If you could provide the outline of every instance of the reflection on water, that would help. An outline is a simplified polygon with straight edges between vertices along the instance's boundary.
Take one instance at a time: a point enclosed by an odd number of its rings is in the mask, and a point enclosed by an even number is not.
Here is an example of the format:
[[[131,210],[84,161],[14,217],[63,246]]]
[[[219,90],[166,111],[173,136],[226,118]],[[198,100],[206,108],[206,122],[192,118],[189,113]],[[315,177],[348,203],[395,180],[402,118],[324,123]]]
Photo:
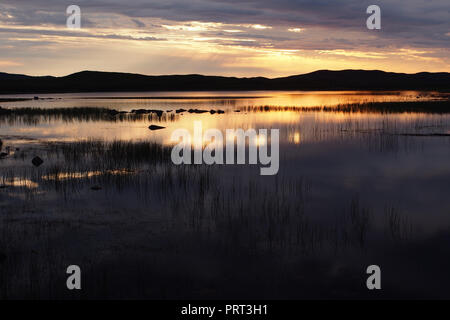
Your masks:
[[[36,100],[1,103],[5,107],[31,107],[36,108],[83,107],[95,107],[115,109],[121,111],[130,111],[134,109],[145,108],[150,109],[155,108],[166,110],[181,108],[219,108],[230,109],[251,106],[325,106],[331,106],[339,104],[373,101],[379,102],[390,101],[415,101],[426,100],[439,95],[433,92],[399,91],[388,92],[334,91],[309,92],[305,91],[292,92],[266,91],[240,92],[228,92],[175,92],[99,93],[59,94],[45,94],[40,96],[41,100]],[[33,99],[33,95],[8,95],[7,97],[29,98]]]
[[[0,137],[10,153],[0,161],[0,235],[8,239],[8,246],[0,246],[0,252],[8,252],[8,265],[0,271],[0,279],[8,279],[7,272],[14,272],[14,279],[26,279],[33,272],[40,276],[42,287],[33,287],[37,296],[67,297],[56,287],[48,288],[55,267],[78,261],[86,265],[95,290],[89,291],[92,297],[105,298],[112,292],[120,296],[186,298],[332,298],[369,297],[362,279],[369,264],[379,264],[383,272],[383,298],[448,297],[449,279],[446,275],[450,266],[450,202],[448,198],[450,175],[450,138],[441,134],[450,132],[450,114],[408,112],[388,113],[283,109],[252,110],[251,105],[308,106],[349,102],[421,99],[427,95],[416,93],[255,93],[235,93],[240,99],[222,98],[232,93],[214,93],[219,99],[94,99],[100,95],[64,96],[64,99],[8,103],[2,107],[38,105],[43,108],[78,106],[104,107],[130,111],[138,107],[171,110],[175,117],[146,116],[118,120],[48,117],[41,121],[0,121]],[[276,177],[260,177],[256,166],[173,166],[170,161],[171,132],[182,127],[193,133],[194,121],[201,121],[203,129],[280,129],[280,170]],[[207,109],[224,108],[225,114],[174,112],[179,108],[190,108]],[[21,297],[31,286],[24,280],[20,280],[17,291],[8,291],[9,297]],[[44,158],[44,164],[36,169],[29,163],[36,154]],[[14,264],[12,252],[21,252],[21,264]],[[150,131],[148,126],[156,122],[166,129]],[[42,271],[24,268],[32,262],[42,267]],[[24,224],[16,215],[23,215],[30,223]],[[270,144],[270,140],[257,140],[258,144]],[[0,281],[0,289],[11,287]],[[101,273],[109,280],[92,276]],[[31,248],[43,254],[32,254]],[[194,93],[200,98],[207,93]],[[110,290],[110,281],[117,290]],[[116,279],[128,279],[125,284]]]
[[[11,143],[23,143],[25,139],[43,141],[76,141],[80,139],[103,139],[108,141],[119,140],[148,140],[165,144],[172,144],[171,135],[174,130],[181,128],[193,133],[194,121],[200,121],[204,132],[209,129],[218,129],[224,133],[228,129],[280,129],[280,142],[297,144],[318,142],[322,141],[358,139],[367,136],[388,138],[393,135],[418,135],[447,134],[449,130],[450,114],[425,114],[421,113],[391,114],[328,112],[264,111],[266,112],[236,113],[232,112],[220,115],[182,113],[173,117],[149,115],[141,116],[137,119],[115,121],[93,120],[79,121],[72,119],[68,121],[57,118],[43,121],[0,121],[1,135],[3,140],[12,140]],[[153,123],[166,128],[162,130],[151,131],[147,128]]]
[[[120,169],[118,170],[93,171],[81,172],[62,172],[52,173],[47,175],[43,175],[42,178],[44,180],[54,181],[67,180],[82,179],[86,179],[98,176],[107,175],[124,175],[133,174],[137,172],[125,169]]]

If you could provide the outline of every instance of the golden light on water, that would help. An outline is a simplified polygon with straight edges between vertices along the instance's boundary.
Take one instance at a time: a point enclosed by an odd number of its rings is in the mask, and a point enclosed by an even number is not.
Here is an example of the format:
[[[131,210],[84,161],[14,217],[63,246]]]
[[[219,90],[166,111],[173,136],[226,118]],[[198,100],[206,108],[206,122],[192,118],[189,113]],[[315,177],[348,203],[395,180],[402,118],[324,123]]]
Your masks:
[[[253,140],[254,145],[258,146],[262,146],[267,144],[267,137],[264,135],[258,135],[254,140],[254,142]]]
[[[297,133],[294,133],[293,138],[293,142],[296,144],[300,144],[301,140],[301,136],[299,132],[295,132]]]

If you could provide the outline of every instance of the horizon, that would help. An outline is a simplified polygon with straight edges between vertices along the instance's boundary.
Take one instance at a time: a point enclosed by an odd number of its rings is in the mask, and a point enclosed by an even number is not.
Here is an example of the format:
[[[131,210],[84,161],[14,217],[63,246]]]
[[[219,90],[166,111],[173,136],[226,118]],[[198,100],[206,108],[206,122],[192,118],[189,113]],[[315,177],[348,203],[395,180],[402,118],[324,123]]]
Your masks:
[[[190,3],[155,0],[150,3],[140,0],[132,0],[124,4],[119,1],[80,0],[75,3],[81,8],[81,29],[69,29],[66,24],[68,18],[67,5],[54,0],[40,0],[30,3],[5,0],[0,5],[0,68],[7,73],[37,75],[48,74],[60,76],[76,73],[78,69],[128,73],[170,75],[181,74],[194,74],[243,77],[261,77],[274,78],[308,73],[318,70],[335,70],[360,69],[412,74],[422,72],[450,72],[449,44],[450,28],[446,1],[442,0],[424,3],[419,0],[409,1],[407,5],[398,0],[392,1],[382,0],[377,3],[381,9],[381,30],[369,30],[366,25],[368,1],[324,2],[299,1],[293,2],[264,0],[257,3],[250,1],[237,4],[217,0],[213,1],[200,0]]]
[[[187,73],[183,74],[152,74],[131,72],[117,71],[91,70],[83,70],[61,75],[43,74],[36,75],[36,74],[19,73],[15,73],[0,71],[0,74],[4,74],[24,76],[35,77],[49,77],[60,78],[82,73],[104,73],[127,74],[146,76],[152,77],[175,76],[194,76],[215,77],[236,78],[240,79],[249,78],[247,79],[256,78],[264,78],[269,80],[282,78],[286,78],[305,75],[321,72],[344,72],[353,71],[376,72],[380,72],[385,73],[410,75],[427,74],[450,74],[450,71],[438,72],[420,71],[411,73],[403,72],[394,72],[378,69],[341,69],[337,70],[327,69],[319,69],[310,72],[297,74],[293,74],[285,76],[278,76],[270,77],[260,76],[242,77],[230,75],[231,76],[224,76],[216,74]]]

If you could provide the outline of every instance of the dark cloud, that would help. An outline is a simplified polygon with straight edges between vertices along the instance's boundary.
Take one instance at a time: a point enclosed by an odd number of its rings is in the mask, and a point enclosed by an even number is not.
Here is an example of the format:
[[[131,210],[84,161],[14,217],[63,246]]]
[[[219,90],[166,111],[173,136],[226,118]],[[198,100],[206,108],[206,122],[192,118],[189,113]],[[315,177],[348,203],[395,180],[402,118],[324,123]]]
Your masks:
[[[139,28],[145,28],[146,26],[146,24],[141,21],[137,19],[132,19],[132,20],[136,25]]]
[[[144,36],[142,37],[138,37],[127,36],[116,34],[99,34],[80,32],[72,30],[63,31],[57,30],[36,30],[24,29],[8,28],[0,27],[0,33],[19,34],[34,34],[42,36],[59,36],[71,38],[92,38],[107,39],[128,40],[151,41],[164,41],[167,39],[161,38]]]
[[[215,22],[234,24],[250,23],[284,27],[295,25],[300,25],[304,27],[324,27],[345,32],[352,31],[364,31],[367,16],[366,9],[374,1],[360,0],[245,0],[241,1],[231,0],[158,0],[154,1],[140,0],[79,0],[75,3],[82,8],[82,12],[90,16],[97,14],[105,15],[116,14],[131,18],[130,27],[145,28],[146,24],[139,18],[159,18],[180,22],[192,21]],[[382,32],[378,34],[379,40],[399,42],[414,45],[421,45],[433,47],[449,47],[449,38],[446,34],[450,31],[450,2],[446,0],[436,0],[432,1],[414,0],[405,1],[397,0],[380,0],[376,2],[382,9]],[[35,0],[31,1],[11,0],[2,0],[1,9],[14,17],[8,22],[23,25],[55,24],[64,25],[66,17],[65,12],[67,4],[57,0]],[[84,17],[83,25],[89,27],[96,23]]]

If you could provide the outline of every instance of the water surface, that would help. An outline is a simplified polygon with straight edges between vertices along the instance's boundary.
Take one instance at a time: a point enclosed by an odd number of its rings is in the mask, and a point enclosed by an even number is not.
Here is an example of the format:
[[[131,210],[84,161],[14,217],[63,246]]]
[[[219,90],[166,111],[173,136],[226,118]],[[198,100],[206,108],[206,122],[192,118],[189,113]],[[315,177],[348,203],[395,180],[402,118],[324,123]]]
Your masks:
[[[0,161],[0,202],[3,236],[14,240],[0,249],[8,253],[8,265],[1,276],[23,279],[15,290],[9,288],[8,296],[64,297],[48,271],[69,261],[78,261],[86,266],[89,279],[86,297],[215,298],[325,298],[374,297],[365,287],[365,268],[377,263],[383,270],[383,291],[377,298],[448,297],[450,257],[450,164],[450,114],[403,112],[396,113],[370,112],[310,111],[286,107],[334,106],[338,104],[380,101],[426,101],[435,99],[434,93],[404,92],[182,92],[176,93],[107,93],[47,95],[39,97],[52,99],[0,103],[5,108],[37,107],[41,108],[76,107],[108,108],[128,112],[134,109],[154,109],[164,111],[161,116],[152,113],[137,119],[79,119],[68,117],[3,117],[0,122],[0,137],[11,154]],[[192,132],[194,121],[201,121],[203,129],[280,129],[280,170],[276,177],[259,176],[259,166],[173,166],[165,151],[141,145],[152,141],[170,150],[170,136],[174,129],[185,128]],[[29,275],[45,275],[39,288],[31,290],[26,280]],[[181,109],[224,110],[223,114],[174,112]],[[16,257],[42,267],[35,270],[18,267]],[[45,164],[35,169],[30,160],[38,154]],[[165,126],[163,130],[149,131],[150,124]],[[254,106],[272,106],[277,108],[258,109]],[[34,236],[22,239],[20,233]],[[44,252],[37,256],[32,251]]]

